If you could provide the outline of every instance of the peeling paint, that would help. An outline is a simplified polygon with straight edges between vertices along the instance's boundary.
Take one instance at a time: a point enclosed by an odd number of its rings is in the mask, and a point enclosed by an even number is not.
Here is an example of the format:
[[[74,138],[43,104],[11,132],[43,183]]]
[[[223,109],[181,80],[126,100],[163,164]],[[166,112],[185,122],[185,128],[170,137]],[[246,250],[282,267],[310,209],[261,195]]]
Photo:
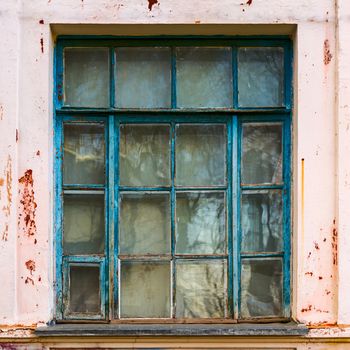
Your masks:
[[[332,231],[332,249],[333,265],[338,265],[338,234],[336,224],[336,220],[333,220]]]
[[[6,180],[6,187],[7,203],[2,209],[5,215],[6,220],[4,224],[4,228],[2,234],[2,240],[7,242],[8,238],[9,226],[9,220],[11,212],[12,194],[12,160],[10,155],[8,155],[8,157],[6,167],[4,173]]]
[[[325,65],[328,65],[331,61],[333,56],[332,55],[330,51],[330,46],[329,41],[327,38],[324,42],[324,46],[323,50],[324,54],[324,60],[323,60]]]

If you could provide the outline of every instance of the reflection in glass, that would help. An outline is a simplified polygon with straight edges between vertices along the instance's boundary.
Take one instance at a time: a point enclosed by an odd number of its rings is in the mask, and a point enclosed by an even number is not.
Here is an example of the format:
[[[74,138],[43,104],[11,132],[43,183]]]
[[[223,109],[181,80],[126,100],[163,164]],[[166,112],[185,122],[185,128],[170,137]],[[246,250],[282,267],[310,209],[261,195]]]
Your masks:
[[[147,194],[141,193],[135,194],[126,193],[120,195],[120,213],[119,236],[119,250],[120,254],[164,254],[170,252],[170,205],[169,194]]]
[[[120,108],[171,108],[171,52],[170,48],[127,47],[129,48],[116,48],[116,105]]]
[[[284,50],[280,47],[255,47],[249,48],[245,47],[238,50],[238,102],[241,107],[267,107],[282,106],[284,103]]]
[[[100,292],[99,271],[99,267],[95,266],[76,266],[72,265],[74,266],[70,266],[70,273],[69,280],[70,284],[69,295],[69,311],[72,313],[100,313],[101,308],[100,303]]]
[[[242,136],[242,183],[248,184],[275,183],[281,183],[282,181],[282,125],[279,123],[247,123],[243,125]]]
[[[121,309],[121,317],[126,318],[170,318],[170,284],[171,286],[170,266],[170,262],[131,262],[121,261],[121,293],[120,297]]]
[[[80,195],[64,195],[63,246],[64,254],[68,255],[89,254],[103,254],[105,247],[104,201],[104,195],[91,195],[84,194]]]
[[[226,231],[225,224],[226,220],[225,213],[225,196],[224,192],[215,193],[201,192],[182,192],[176,194],[176,252],[180,254],[216,254],[225,253],[226,249]]]
[[[205,125],[183,124],[176,125],[176,177],[175,182],[177,186],[216,186],[225,185],[226,181],[226,129],[225,125],[209,124]]]
[[[251,191],[243,192],[242,196],[241,211],[242,240],[241,245],[241,250],[247,252],[268,252],[283,251],[283,239],[282,226],[283,222],[282,195],[281,191],[277,190],[262,190],[260,191]]]
[[[106,48],[68,48],[64,50],[64,69],[65,105],[76,107],[109,107],[109,50]]]
[[[201,260],[200,262],[190,261],[178,261],[176,265],[176,318],[222,318],[226,316],[227,294],[227,265],[225,260],[219,260],[205,261]]]
[[[249,260],[244,259],[242,262],[241,285],[241,317],[244,318],[263,316],[267,317],[272,316],[281,316],[282,312],[282,263],[280,259],[262,260]]]
[[[83,124],[65,124],[64,129],[64,150],[63,173],[63,180],[65,184],[103,184],[105,181],[105,146],[104,125]]]
[[[170,127],[167,125],[135,125],[127,124],[120,127],[120,153],[119,157],[120,163],[120,186],[165,186],[170,185]]]
[[[211,48],[185,47],[176,49],[176,59],[177,107],[184,108],[197,108],[232,107],[233,94],[232,91],[233,87],[232,80],[232,57],[230,48]]]

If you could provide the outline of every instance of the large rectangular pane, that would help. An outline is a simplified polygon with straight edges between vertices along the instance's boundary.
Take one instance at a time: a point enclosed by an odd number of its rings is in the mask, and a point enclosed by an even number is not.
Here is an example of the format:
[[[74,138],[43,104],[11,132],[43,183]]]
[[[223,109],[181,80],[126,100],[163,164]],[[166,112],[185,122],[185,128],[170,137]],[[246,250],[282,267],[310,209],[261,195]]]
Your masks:
[[[247,184],[277,183],[281,183],[283,178],[282,132],[282,123],[245,123],[242,127],[242,183]]]
[[[116,106],[120,108],[171,108],[171,52],[170,48],[127,47],[129,48],[116,48]]]
[[[64,77],[65,105],[76,107],[109,107],[109,50],[106,48],[66,48],[64,51]]]
[[[284,51],[282,47],[243,47],[238,50],[238,102],[241,107],[276,107],[284,105]]]
[[[257,260],[245,259],[242,261],[241,282],[241,318],[261,317],[280,316],[282,315],[283,292],[282,263],[281,259]]]
[[[170,253],[170,243],[171,239],[170,228],[170,201],[169,194],[165,193],[123,193],[120,197],[120,211],[119,234],[119,250],[120,254],[163,254]]]
[[[104,205],[104,195],[97,194],[95,195],[80,194],[78,195],[64,195],[64,209],[63,232],[63,250],[65,255],[94,254],[104,254],[105,246],[105,228]]]
[[[146,187],[163,186],[167,186],[171,184],[170,173],[170,125],[145,124],[141,125],[125,124],[120,126],[120,145],[119,149],[120,173],[120,186],[141,186]]]
[[[227,264],[225,260],[217,260],[207,261],[203,260],[193,261],[183,261],[176,262],[176,318],[222,318],[226,316],[227,312]]]
[[[176,175],[175,184],[178,186],[216,186],[225,185],[226,181],[226,126],[215,124],[178,124],[176,127],[176,170],[175,168]]]
[[[226,252],[226,214],[225,192],[181,192],[176,194],[176,253],[183,254],[221,254]]]
[[[103,125],[93,124],[64,124],[64,148],[63,171],[63,180],[65,184],[104,184],[105,180],[105,130]]]
[[[262,190],[260,191],[246,191],[242,193],[241,212],[241,230],[242,234],[241,251],[248,252],[268,252],[283,251],[283,212],[282,191],[278,190]]]
[[[177,107],[184,108],[209,108],[232,107],[233,101],[233,95],[232,91],[233,87],[232,78],[232,57],[230,48],[186,47],[176,49],[176,61]]]
[[[139,262],[121,261],[121,280],[120,303],[120,316],[123,318],[170,318],[170,297],[171,275],[169,262]]]
[[[98,266],[78,266],[70,265],[69,284],[69,313],[97,314],[101,312],[100,281],[100,272]]]

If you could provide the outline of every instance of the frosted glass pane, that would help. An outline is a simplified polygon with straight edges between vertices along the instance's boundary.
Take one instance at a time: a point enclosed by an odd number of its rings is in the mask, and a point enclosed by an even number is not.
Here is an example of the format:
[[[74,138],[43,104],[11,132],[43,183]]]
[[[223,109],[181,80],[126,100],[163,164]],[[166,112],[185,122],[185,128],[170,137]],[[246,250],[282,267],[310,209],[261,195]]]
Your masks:
[[[133,125],[127,124],[120,127],[120,153],[119,157],[120,163],[120,186],[167,186],[171,184],[170,173],[170,127],[167,125]]]
[[[226,129],[225,125],[189,125],[181,124],[176,126],[176,180],[175,182],[177,186],[210,186],[225,185],[226,181]]]
[[[238,97],[239,105],[243,107],[271,107],[284,105],[284,50],[280,47],[256,47],[252,48],[240,48],[238,51]]]
[[[109,50],[106,48],[69,48],[64,50],[64,73],[65,103],[66,106],[81,107],[109,107]]]
[[[168,48],[159,48],[135,47],[133,48],[120,48],[116,49],[116,105],[120,108],[171,108],[171,50]]]
[[[63,180],[65,184],[103,184],[105,181],[105,133],[104,126],[100,125],[74,124],[66,124],[64,127],[64,149],[63,172]]]
[[[164,254],[170,252],[170,201],[169,194],[121,194],[120,203],[119,248],[120,254]]]
[[[101,308],[100,303],[100,292],[99,271],[99,267],[95,266],[70,266],[70,280],[69,311],[72,313],[100,313]]]
[[[232,80],[232,60],[230,48],[204,48],[193,47],[189,48],[176,48],[176,61],[177,107],[184,108],[197,108],[232,107],[233,95],[232,91],[233,87]]]
[[[64,201],[63,246],[64,254],[68,255],[89,254],[103,254],[105,247],[105,230],[104,207],[104,195],[85,195],[64,195]]]
[[[247,123],[243,125],[242,156],[242,182],[246,184],[277,183],[281,183],[283,175],[282,172],[283,161],[282,152],[282,124],[260,123]]]
[[[163,263],[149,262],[122,262],[121,264],[121,293],[120,297],[121,311],[121,317],[126,318],[170,318],[170,289],[171,283],[170,262]]]
[[[282,193],[278,190],[264,191],[258,191],[244,192],[242,196],[241,211],[242,238],[241,249],[243,251],[252,252],[264,252],[283,251],[283,233],[282,229],[283,221]]]
[[[282,316],[282,263],[280,259],[262,260],[248,260],[244,259],[242,262],[241,285],[241,317],[245,318],[263,316]]]
[[[224,192],[217,193],[193,192],[184,192],[176,194],[176,252],[180,254],[216,254],[225,253],[226,249],[226,233],[225,196]]]
[[[201,262],[187,261],[178,261],[176,265],[176,318],[222,318],[226,316],[227,298],[227,264],[225,260],[215,261],[202,261]]]

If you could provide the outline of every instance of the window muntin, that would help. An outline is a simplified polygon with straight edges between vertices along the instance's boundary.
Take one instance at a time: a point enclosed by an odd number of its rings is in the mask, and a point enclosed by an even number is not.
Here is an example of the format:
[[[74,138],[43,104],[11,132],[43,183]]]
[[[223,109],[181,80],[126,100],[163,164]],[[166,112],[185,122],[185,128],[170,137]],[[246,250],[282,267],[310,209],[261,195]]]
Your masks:
[[[143,40],[129,49],[125,42],[109,41],[109,79],[104,83],[108,86],[109,108],[97,109],[88,104],[72,107],[62,103],[62,92],[70,93],[62,82],[64,51],[86,50],[93,53],[97,45],[105,46],[100,41],[88,42],[91,48],[73,48],[75,41],[60,42],[58,53],[56,121],[57,166],[64,169],[64,182],[59,170],[56,179],[57,207],[60,214],[56,221],[57,245],[57,278],[60,283],[57,292],[58,318],[116,320],[167,318],[180,321],[184,319],[203,322],[212,319],[224,321],[258,318],[281,318],[289,316],[289,200],[289,144],[290,112],[286,106],[290,106],[290,72],[282,71],[283,104],[239,107],[239,51],[250,47],[257,49],[262,60],[264,50],[282,53],[283,66],[289,59],[289,40],[267,40],[264,47],[251,41],[239,42],[233,39],[228,42],[197,41],[193,44],[183,41],[174,45],[159,40],[146,47]],[[95,297],[87,296],[85,310],[71,307],[78,298],[71,291],[75,274],[70,272],[72,266],[82,268],[92,266],[98,269],[99,283]],[[195,91],[197,85],[181,87],[181,80],[191,75],[206,88]],[[181,89],[187,99],[193,90],[197,102],[180,103]],[[177,69],[185,62],[186,74],[179,75]],[[129,84],[135,95],[120,91]],[[122,66],[126,73],[118,89],[118,79],[123,73]],[[152,99],[153,92],[160,91],[164,95]],[[73,225],[81,217],[86,226]],[[82,86],[80,91],[89,95],[89,87]],[[207,68],[209,76],[214,71],[211,81],[204,75]],[[172,109],[179,111],[176,115],[169,114]],[[91,221],[84,219],[91,211]],[[195,57],[202,59],[196,67]],[[219,87],[215,78],[221,75]],[[216,94],[210,96],[214,85]],[[159,68],[152,68],[160,60]],[[77,44],[84,47],[85,41]]]

